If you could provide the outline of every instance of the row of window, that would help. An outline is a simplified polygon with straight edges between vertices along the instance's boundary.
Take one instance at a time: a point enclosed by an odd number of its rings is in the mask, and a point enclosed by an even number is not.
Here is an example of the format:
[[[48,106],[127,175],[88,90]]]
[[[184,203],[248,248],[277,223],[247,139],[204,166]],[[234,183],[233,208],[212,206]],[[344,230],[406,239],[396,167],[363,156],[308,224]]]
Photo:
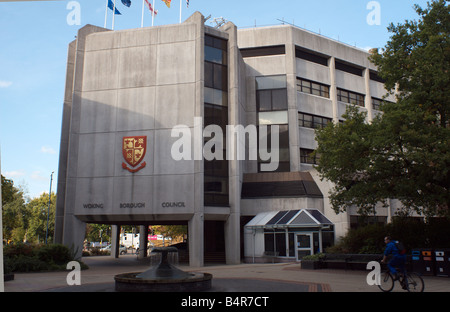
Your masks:
[[[204,126],[213,125],[219,125],[225,134],[225,129],[228,124],[228,68],[227,41],[223,39],[207,35],[205,35],[204,84]],[[229,206],[228,161],[224,160],[204,160],[204,204],[212,206]],[[224,145],[223,154],[223,159],[226,159],[226,148]]]
[[[342,89],[337,88],[337,100],[345,103],[352,104],[364,107],[365,105],[365,95],[360,94],[355,92],[349,91]]]
[[[320,155],[315,153],[315,151],[310,149],[308,149],[300,148],[300,163],[309,164],[317,164],[320,158]]]
[[[320,129],[325,127],[328,123],[332,122],[332,120],[333,119],[320,116],[304,113],[299,112],[298,115],[299,125],[300,127],[304,127],[316,129]]]
[[[267,125],[267,137],[261,139],[267,141],[267,149],[271,151],[271,137],[272,127],[276,124],[279,128],[279,159],[278,168],[274,171],[281,172],[290,172],[290,166],[289,140],[288,117],[287,84],[285,75],[256,77],[256,90],[258,118],[258,125]],[[265,163],[270,162],[258,159],[258,171],[261,172],[262,166]],[[261,134],[258,126],[258,136],[262,135]]]
[[[330,86],[316,82],[301,78],[297,78],[297,91],[305,93],[319,96],[327,98],[330,98]],[[356,105],[364,107],[365,105],[365,95],[350,91],[339,88],[337,88],[337,99],[342,102]],[[380,110],[381,105],[383,102],[383,100],[372,97],[372,107],[376,110]]]
[[[297,91],[309,94],[330,98],[330,87],[327,85],[300,78],[297,78]]]
[[[276,46],[266,46],[251,48],[246,48],[240,49],[241,54],[243,58],[254,57],[258,57],[278,55],[283,55],[287,52],[284,45],[278,45]],[[325,66],[328,66],[329,62],[330,56],[326,55],[300,47],[296,47],[295,54],[297,58]],[[359,76],[363,76],[364,68],[355,64],[351,64],[345,61],[335,60],[335,68],[342,71]],[[370,79],[384,84],[384,80],[380,77],[379,77],[377,72],[370,70]]]

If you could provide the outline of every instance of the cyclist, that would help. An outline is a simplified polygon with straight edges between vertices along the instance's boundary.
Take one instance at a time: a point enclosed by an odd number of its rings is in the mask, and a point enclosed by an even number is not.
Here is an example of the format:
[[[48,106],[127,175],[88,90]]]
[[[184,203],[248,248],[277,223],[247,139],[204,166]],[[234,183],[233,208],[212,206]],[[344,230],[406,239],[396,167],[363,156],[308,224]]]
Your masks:
[[[386,264],[387,258],[391,253],[393,255],[392,259],[388,262],[388,267],[395,280],[399,280],[399,275],[396,268],[399,268],[403,274],[405,270],[406,255],[401,255],[394,241],[393,242],[390,236],[386,236],[384,240],[386,244],[386,250],[385,248],[384,256],[381,262]]]

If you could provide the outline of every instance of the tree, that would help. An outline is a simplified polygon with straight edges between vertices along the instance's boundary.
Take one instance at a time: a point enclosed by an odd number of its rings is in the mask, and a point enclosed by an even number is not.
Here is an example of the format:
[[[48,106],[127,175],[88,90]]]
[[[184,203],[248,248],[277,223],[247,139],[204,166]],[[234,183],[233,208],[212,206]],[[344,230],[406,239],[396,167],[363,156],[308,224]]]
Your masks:
[[[5,178],[2,174],[1,176],[1,183],[2,201],[2,205],[6,205],[5,204],[14,200],[14,193],[15,191],[13,181]]]
[[[152,226],[152,230],[156,233],[158,233],[164,235],[164,237],[170,237],[172,240],[176,238],[180,237],[184,238],[187,233],[187,227],[183,225],[161,225],[159,226]]]
[[[27,232],[27,240],[33,242],[45,242],[45,238],[47,230],[47,219],[48,211],[49,197],[48,193],[43,193],[38,197],[31,200],[27,205],[27,209],[30,213],[30,217]],[[56,194],[52,192],[50,200],[50,212],[48,220],[48,237],[47,242],[52,242],[54,235],[55,218],[56,202]]]
[[[336,212],[344,211],[350,206],[355,205],[363,215],[371,212],[378,203],[386,203],[387,198],[398,198],[404,205],[406,214],[413,210],[426,215],[439,215],[450,216],[449,208],[450,202],[450,90],[449,86],[450,52],[449,36],[450,32],[449,7],[445,1],[431,1],[425,11],[416,5],[416,11],[422,18],[418,21],[407,21],[402,25],[390,25],[388,29],[394,33],[382,53],[374,52],[370,58],[378,67],[379,74],[385,81],[386,90],[396,89],[397,104],[385,102],[382,106],[383,114],[377,117],[370,123],[366,123],[366,114],[355,107],[351,107],[343,117],[347,120],[341,125],[331,124],[316,132],[318,144],[317,154],[321,155],[317,169],[322,177],[332,181],[335,186],[330,196],[331,204]]]
[[[28,213],[26,209],[26,205],[23,190],[14,186],[14,182],[1,176],[2,190],[2,202],[3,224],[3,233],[4,239],[8,241],[21,242],[26,239],[26,231],[28,224]]]
[[[86,235],[85,237],[87,241],[92,242],[110,242],[111,240],[111,227],[110,225],[102,224],[87,224],[86,229]]]
[[[407,102],[413,106],[418,106],[428,113],[434,116],[439,126],[448,127],[450,118],[450,92],[449,88],[450,82],[450,7],[445,0],[435,0],[428,4],[428,9],[423,9],[415,4],[415,9],[421,18],[417,21],[407,21],[403,24],[395,25],[391,23],[387,29],[393,34],[381,54],[375,50],[369,59],[378,67],[378,73],[385,81],[386,90],[397,91],[396,95],[399,102]]]

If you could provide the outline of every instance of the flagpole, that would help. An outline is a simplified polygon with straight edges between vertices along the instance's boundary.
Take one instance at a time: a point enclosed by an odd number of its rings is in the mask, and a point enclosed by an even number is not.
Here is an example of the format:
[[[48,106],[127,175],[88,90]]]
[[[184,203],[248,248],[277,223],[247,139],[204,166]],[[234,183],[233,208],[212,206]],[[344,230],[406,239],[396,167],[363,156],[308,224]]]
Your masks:
[[[108,0],[105,0],[106,4],[105,11],[105,15],[104,28],[106,28],[107,24],[106,26],[107,22],[107,18],[108,6]]]
[[[154,22],[155,8],[155,1],[153,0],[153,4],[152,19],[152,28],[154,26]]]
[[[114,0],[113,11],[112,27],[112,30],[114,30],[115,16],[116,4],[116,0]]]
[[[142,11],[141,24],[141,28],[143,28],[144,20],[144,1],[146,0],[142,0]]]

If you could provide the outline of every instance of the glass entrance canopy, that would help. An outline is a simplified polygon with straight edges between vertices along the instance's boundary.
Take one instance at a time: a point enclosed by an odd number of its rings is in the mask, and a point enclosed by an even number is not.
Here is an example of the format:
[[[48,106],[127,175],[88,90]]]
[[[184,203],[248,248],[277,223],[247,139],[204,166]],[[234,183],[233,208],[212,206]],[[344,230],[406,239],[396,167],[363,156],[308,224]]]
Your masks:
[[[250,222],[245,225],[245,232],[247,236],[248,248],[247,257],[251,257],[254,262],[257,257],[264,257],[264,255],[271,255],[279,259],[288,258],[297,260],[301,260],[304,256],[322,252],[327,247],[333,245],[334,241],[334,224],[317,209],[298,209],[300,210],[274,211],[260,213],[253,218]]]
[[[301,209],[299,210],[277,211],[273,211],[260,213],[253,218],[250,222],[246,224],[246,227],[254,227],[268,229],[302,228],[330,229],[333,223],[327,218],[317,209]]]

